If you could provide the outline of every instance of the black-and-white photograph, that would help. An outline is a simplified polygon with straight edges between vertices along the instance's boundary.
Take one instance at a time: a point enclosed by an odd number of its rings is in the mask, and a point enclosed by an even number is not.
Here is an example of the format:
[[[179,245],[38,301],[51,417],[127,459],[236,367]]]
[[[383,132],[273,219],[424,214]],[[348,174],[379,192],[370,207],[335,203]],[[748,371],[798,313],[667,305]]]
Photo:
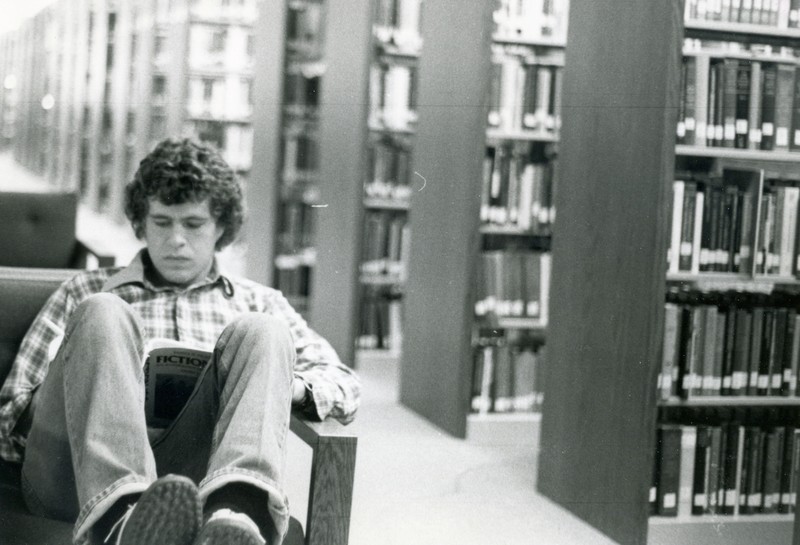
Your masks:
[[[800,213],[800,0],[0,0],[0,545],[800,545]]]

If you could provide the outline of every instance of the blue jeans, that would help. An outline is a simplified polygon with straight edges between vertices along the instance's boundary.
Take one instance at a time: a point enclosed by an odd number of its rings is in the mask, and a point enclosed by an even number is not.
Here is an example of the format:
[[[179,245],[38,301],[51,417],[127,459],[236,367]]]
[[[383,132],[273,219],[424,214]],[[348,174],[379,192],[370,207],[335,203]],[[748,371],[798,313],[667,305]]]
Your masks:
[[[40,516],[75,521],[74,541],[85,541],[93,524],[122,496],[142,492],[159,476],[171,473],[187,475],[199,484],[201,500],[228,483],[251,483],[269,495],[268,506],[277,534],[266,538],[280,544],[288,527],[288,503],[283,490],[286,439],[291,411],[291,389],[296,353],[289,328],[281,319],[258,313],[246,314],[229,324],[218,338],[211,361],[203,371],[189,401],[174,422],[156,439],[150,442],[144,416],[143,335],[141,321],[129,305],[113,294],[94,294],[78,306],[67,325],[64,341],[38,393],[21,474],[23,491],[29,509]]]

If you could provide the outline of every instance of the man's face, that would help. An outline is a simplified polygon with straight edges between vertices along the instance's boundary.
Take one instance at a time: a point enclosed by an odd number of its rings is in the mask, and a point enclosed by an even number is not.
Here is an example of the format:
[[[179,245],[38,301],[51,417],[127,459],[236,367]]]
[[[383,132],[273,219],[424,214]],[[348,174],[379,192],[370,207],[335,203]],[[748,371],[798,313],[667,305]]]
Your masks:
[[[216,243],[224,231],[211,216],[208,199],[201,202],[187,202],[175,205],[166,205],[153,198],[149,202],[149,212],[145,220],[144,238],[152,261],[157,271],[166,283],[182,287],[186,287],[205,278],[212,266]]]

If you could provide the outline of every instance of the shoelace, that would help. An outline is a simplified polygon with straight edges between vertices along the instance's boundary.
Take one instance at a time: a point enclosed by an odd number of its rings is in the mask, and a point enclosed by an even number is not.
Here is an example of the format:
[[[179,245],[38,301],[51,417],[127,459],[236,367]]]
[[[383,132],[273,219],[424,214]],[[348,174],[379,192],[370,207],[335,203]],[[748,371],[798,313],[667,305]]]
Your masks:
[[[134,504],[129,505],[126,511],[112,526],[108,534],[105,538],[103,542],[104,544],[109,542],[109,540],[117,529],[119,527],[119,532],[115,541],[116,544],[120,544],[119,543],[120,538],[124,531],[125,526],[130,518],[131,513],[136,506],[135,502]]]

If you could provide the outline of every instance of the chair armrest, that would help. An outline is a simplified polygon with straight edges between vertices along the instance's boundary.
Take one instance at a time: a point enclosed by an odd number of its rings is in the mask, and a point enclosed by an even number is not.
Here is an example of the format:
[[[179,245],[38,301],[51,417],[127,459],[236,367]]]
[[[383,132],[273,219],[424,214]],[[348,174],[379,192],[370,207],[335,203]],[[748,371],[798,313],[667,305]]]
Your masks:
[[[312,448],[312,467],[306,528],[306,545],[345,545],[348,541],[354,479],[357,438],[345,430],[345,426],[334,420],[330,419],[320,422],[311,420],[295,410],[291,415],[290,430]]]
[[[116,257],[100,249],[96,246],[84,240],[77,239],[76,244],[75,255],[73,259],[73,263],[76,268],[85,269],[89,263],[89,256],[95,257],[97,267],[103,267],[114,266],[116,262]]]

